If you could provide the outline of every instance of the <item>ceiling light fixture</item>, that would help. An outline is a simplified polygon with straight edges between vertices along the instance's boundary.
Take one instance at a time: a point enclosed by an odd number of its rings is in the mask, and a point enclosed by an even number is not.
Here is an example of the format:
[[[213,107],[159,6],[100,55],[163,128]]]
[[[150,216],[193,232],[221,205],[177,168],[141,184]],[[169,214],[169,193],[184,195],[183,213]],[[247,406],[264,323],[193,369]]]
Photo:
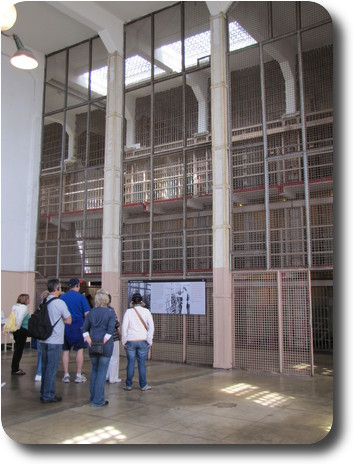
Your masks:
[[[38,64],[38,60],[37,60],[32,52],[24,47],[21,41],[17,35],[13,33],[13,38],[17,46],[17,50],[15,54],[11,57],[10,61],[12,65],[20,69],[30,70],[37,68]]]
[[[17,17],[17,13],[16,9],[14,5],[10,6],[5,12],[1,12],[1,31],[6,31],[10,29],[14,24],[16,21]]]

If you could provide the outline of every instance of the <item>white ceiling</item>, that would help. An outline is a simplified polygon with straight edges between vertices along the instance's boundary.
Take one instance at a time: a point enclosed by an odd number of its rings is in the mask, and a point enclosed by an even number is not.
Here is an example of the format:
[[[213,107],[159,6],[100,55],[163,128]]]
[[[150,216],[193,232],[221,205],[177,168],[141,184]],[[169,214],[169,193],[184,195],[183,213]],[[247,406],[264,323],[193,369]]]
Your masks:
[[[100,25],[109,22],[114,28],[114,23],[119,25],[176,3],[176,1],[93,1],[89,2],[45,1],[24,1],[15,4],[17,11],[17,21],[7,34],[17,34],[25,46],[35,51],[47,54],[77,43],[96,35],[102,29]],[[81,13],[77,13],[77,8]]]

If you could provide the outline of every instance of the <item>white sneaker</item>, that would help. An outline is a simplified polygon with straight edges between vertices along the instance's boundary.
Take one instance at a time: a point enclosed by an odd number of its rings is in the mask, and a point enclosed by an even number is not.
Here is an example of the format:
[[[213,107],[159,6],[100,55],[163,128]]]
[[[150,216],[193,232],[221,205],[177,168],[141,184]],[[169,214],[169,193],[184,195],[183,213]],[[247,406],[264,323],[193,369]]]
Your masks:
[[[81,383],[86,382],[87,379],[84,374],[77,374],[75,378],[75,383]]]
[[[70,375],[68,374],[64,374],[63,379],[62,377],[62,382],[67,383],[71,382],[70,381]]]
[[[120,383],[121,381],[121,379],[117,378],[119,379],[115,379],[114,381],[109,381],[110,384]]]
[[[142,388],[139,389],[142,391],[147,391],[151,390],[151,388],[148,384],[146,385]]]
[[[41,382],[41,375],[36,375],[34,381],[37,382]]]

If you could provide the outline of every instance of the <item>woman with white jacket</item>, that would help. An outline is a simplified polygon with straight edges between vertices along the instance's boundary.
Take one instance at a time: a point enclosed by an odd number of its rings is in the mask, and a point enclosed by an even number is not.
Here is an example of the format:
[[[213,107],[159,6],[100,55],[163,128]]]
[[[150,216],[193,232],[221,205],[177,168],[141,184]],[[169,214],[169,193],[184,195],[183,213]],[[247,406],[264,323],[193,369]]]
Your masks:
[[[28,312],[28,307],[26,306],[30,303],[30,298],[28,294],[20,294],[17,299],[16,304],[12,308],[12,312],[14,312],[16,319],[16,325],[18,328],[13,334],[15,342],[11,368],[12,375],[24,375],[25,373],[19,366],[27,338],[28,334],[28,321],[30,316]]]

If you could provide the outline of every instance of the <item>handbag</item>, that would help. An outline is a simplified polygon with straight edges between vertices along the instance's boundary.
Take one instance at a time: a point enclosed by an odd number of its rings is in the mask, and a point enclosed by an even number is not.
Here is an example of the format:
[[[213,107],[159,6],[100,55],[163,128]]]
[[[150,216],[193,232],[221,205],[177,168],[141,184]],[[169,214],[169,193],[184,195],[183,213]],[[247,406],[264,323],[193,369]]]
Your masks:
[[[14,312],[12,311],[6,323],[5,324],[4,329],[3,329],[5,333],[12,333],[17,331],[18,329],[16,322],[16,317]]]
[[[103,354],[104,348],[104,341],[102,340],[92,340],[91,343],[91,353],[94,354]]]
[[[119,341],[121,341],[122,337],[121,331],[120,328],[117,328],[116,331],[117,336]]]

